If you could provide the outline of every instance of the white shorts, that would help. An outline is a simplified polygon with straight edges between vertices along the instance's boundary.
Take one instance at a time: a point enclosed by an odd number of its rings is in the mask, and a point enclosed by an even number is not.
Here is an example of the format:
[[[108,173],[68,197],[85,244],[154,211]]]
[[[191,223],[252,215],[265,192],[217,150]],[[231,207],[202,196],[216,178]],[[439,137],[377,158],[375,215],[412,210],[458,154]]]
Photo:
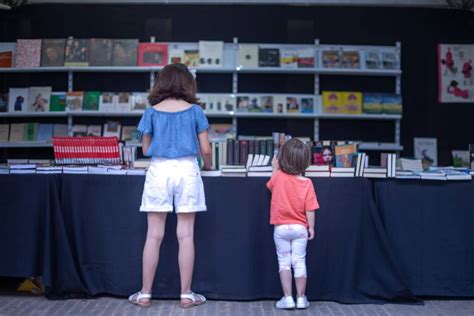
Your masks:
[[[171,159],[153,157],[150,166],[147,171],[140,211],[145,212],[172,212],[174,206],[176,213],[185,213],[206,211],[204,190],[199,168],[195,156]]]

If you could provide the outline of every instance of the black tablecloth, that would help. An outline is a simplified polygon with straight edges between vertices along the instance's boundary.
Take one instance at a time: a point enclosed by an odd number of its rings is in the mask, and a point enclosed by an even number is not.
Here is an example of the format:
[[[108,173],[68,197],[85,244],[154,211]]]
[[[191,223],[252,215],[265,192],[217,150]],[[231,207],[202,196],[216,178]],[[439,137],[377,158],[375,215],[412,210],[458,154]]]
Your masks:
[[[445,296],[474,296],[474,181],[462,181],[458,182],[426,181],[417,180],[405,181],[389,180],[391,181],[376,181],[374,185],[377,204],[388,238],[403,274],[411,289],[416,295]]]

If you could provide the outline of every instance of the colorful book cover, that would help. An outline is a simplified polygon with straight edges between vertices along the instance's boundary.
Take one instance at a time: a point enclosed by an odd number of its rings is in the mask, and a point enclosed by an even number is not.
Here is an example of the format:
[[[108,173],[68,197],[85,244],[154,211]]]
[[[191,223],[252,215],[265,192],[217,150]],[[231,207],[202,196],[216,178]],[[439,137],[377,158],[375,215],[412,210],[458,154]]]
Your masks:
[[[426,169],[431,166],[436,167],[437,165],[437,138],[424,138],[414,137],[414,157],[417,159],[421,159],[425,170]]]
[[[353,161],[355,162],[354,156],[357,155],[357,145],[355,144],[350,144],[346,145],[336,145],[335,148],[335,163],[336,167],[345,167],[343,168],[353,167]]]
[[[114,52],[114,40],[110,39],[106,39],[92,38],[90,41],[89,62],[89,66],[112,66],[113,62]]]
[[[250,105],[250,101],[248,96],[241,96],[237,97],[237,111],[240,112],[249,112]]]
[[[50,104],[50,111],[53,112],[62,112],[66,110],[66,92],[53,92],[51,93]]]
[[[282,68],[297,68],[298,66],[298,50],[294,48],[290,48],[284,47],[280,49],[280,64]]]
[[[188,67],[198,67],[199,65],[199,50],[184,50],[183,61],[184,64]]]
[[[69,39],[66,41],[65,58],[65,66],[72,66],[70,67],[79,66],[88,66],[89,56],[88,57],[89,51],[89,39]]]
[[[10,112],[15,112],[22,111],[26,112],[28,110],[29,88],[10,88],[9,90],[9,94],[8,103],[9,101],[8,110]]]
[[[250,96],[249,99],[249,109],[248,107],[249,112],[254,112],[258,113],[262,112],[262,108],[260,102],[260,98],[257,96]]]
[[[259,67],[280,67],[280,50],[277,48],[259,48],[258,53],[258,63]]]
[[[18,39],[16,47],[15,64],[15,68],[21,68],[40,67],[41,49],[41,40],[23,39]]]
[[[341,67],[339,52],[339,50],[323,50],[322,53],[322,63],[324,68],[337,68]]]
[[[297,65],[298,63],[298,68],[311,68],[315,67],[315,52],[314,48],[299,48],[297,54],[298,54],[298,58]]]
[[[286,106],[287,113],[299,113],[300,111],[300,106],[298,98],[294,97],[287,97],[286,102],[287,108]]]
[[[382,67],[382,59],[379,51],[375,50],[370,50],[366,52],[365,57],[366,68],[369,69],[381,69]]]
[[[314,99],[312,98],[301,98],[301,113],[314,113]]]
[[[33,112],[49,112],[50,108],[50,99],[52,87],[30,87],[29,92],[29,102],[28,111]]]
[[[216,142],[225,141],[228,139],[235,139],[236,137],[236,132],[232,124],[228,123],[214,123],[209,125],[209,141],[212,142]]]
[[[134,92],[132,96],[133,101],[132,102],[132,111],[140,111],[140,112],[144,111],[148,108],[149,104],[149,102],[148,98],[149,94],[148,93]]]
[[[362,114],[362,93],[358,92],[342,92],[342,112],[348,114]]]
[[[0,43],[0,68],[9,68],[13,67],[14,63],[14,58],[16,50],[16,43],[14,42],[2,42],[4,43]]]
[[[383,112],[383,98],[381,94],[375,93],[364,93],[363,96],[363,113],[370,114],[379,114]]]
[[[249,44],[240,44],[239,47],[239,67],[250,68],[254,68],[258,67],[258,47],[257,45]]]
[[[401,95],[393,94],[383,94],[382,106],[383,108],[383,113],[388,114],[402,114],[402,97]]]
[[[323,100],[322,109],[323,113],[343,113],[342,100],[342,94],[341,92],[329,91],[324,91],[322,92]]]
[[[0,112],[8,112],[8,94],[6,93],[0,93]]]
[[[36,140],[41,141],[51,141],[53,135],[54,125],[55,124],[44,124],[42,123],[38,125],[38,129],[37,133]]]
[[[164,43],[139,43],[138,50],[138,66],[165,66],[168,62],[168,44]]]
[[[335,162],[335,157],[334,152],[335,146],[334,142],[328,141],[317,141],[312,147],[312,163],[315,165],[324,165],[333,166]]]
[[[25,123],[25,129],[24,140],[27,141],[34,141],[37,139],[38,123],[34,123],[30,122],[31,123]]]
[[[65,58],[65,51],[66,39],[43,39],[41,47],[41,67],[60,67],[64,66]]]
[[[343,51],[342,54],[342,67],[345,68],[357,69],[360,68],[360,56],[359,51]]]
[[[98,111],[99,107],[99,101],[101,93],[102,92],[94,91],[86,91],[84,95],[83,106],[82,110],[87,111]]]
[[[66,96],[66,106],[68,111],[82,111],[82,107],[84,95],[84,92],[80,91],[71,91],[73,92],[68,92]]]
[[[273,96],[261,96],[260,99],[260,105],[263,112],[269,113],[273,113],[273,106],[274,108],[273,100]]]
[[[114,39],[114,45],[113,66],[137,66],[138,52],[138,43],[139,45],[138,39]]]
[[[224,43],[221,41],[199,41],[199,46],[200,66],[205,67],[223,67],[223,53]]]
[[[172,48],[174,49],[169,49],[169,64],[179,63],[183,63],[184,55],[184,50],[180,49],[178,49]]]
[[[139,142],[138,137],[138,131],[136,126],[122,126],[122,129],[121,140],[127,142],[133,142],[137,143]]]

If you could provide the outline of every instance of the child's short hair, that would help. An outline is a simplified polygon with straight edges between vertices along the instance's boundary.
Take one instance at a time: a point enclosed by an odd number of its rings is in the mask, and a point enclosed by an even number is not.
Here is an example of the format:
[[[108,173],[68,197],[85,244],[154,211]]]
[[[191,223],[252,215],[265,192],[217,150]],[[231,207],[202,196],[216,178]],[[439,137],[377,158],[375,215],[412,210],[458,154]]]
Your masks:
[[[309,146],[304,143],[298,139],[292,138],[283,145],[280,151],[278,162],[281,170],[286,173],[294,175],[300,174],[304,172],[311,162],[311,152]]]

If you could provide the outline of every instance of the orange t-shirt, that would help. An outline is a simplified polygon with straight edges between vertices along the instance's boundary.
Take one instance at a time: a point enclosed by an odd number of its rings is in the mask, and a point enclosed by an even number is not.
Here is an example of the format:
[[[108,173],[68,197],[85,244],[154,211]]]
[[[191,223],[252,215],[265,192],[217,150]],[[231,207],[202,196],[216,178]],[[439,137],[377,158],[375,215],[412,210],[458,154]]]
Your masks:
[[[272,193],[270,215],[270,224],[276,225],[287,224],[301,224],[308,227],[306,215],[306,211],[315,211],[319,206],[312,182],[310,179],[288,174],[278,170],[273,175],[267,183],[267,187]]]

